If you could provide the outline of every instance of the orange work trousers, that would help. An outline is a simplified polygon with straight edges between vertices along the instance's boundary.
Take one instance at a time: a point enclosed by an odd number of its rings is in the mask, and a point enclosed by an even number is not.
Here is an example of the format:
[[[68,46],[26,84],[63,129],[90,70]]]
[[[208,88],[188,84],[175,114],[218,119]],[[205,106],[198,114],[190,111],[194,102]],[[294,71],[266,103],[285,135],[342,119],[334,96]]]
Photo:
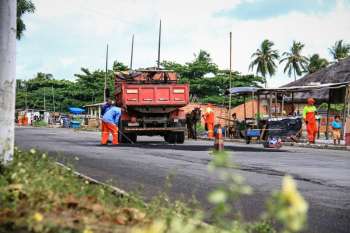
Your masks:
[[[315,117],[315,113],[313,112],[308,112],[306,115],[307,126],[306,127],[307,131],[308,139],[310,143],[315,143],[315,141],[317,133],[317,125]]]
[[[107,144],[109,136],[109,133],[113,134],[112,135],[112,143],[113,145],[117,145],[118,143],[118,128],[115,124],[103,122],[102,120],[102,128],[101,126],[102,133],[101,144]]]
[[[209,122],[207,123],[208,131],[208,137],[209,139],[213,139],[214,137],[214,123],[213,122]]]

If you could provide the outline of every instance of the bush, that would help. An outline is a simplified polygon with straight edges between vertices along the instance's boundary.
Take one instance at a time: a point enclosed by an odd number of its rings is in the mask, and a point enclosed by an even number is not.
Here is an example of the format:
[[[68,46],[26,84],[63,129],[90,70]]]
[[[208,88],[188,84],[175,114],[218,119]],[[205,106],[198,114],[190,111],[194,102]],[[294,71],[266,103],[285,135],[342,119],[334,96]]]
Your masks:
[[[32,127],[44,127],[48,126],[48,123],[42,120],[38,121],[33,121],[32,125],[34,126]]]

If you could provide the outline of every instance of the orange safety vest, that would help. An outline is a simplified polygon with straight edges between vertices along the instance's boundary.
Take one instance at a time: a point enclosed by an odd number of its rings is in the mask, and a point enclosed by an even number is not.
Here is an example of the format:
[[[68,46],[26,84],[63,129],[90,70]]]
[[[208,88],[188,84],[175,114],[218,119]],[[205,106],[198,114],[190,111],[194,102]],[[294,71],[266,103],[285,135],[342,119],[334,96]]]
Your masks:
[[[214,122],[214,113],[210,107],[208,107],[206,111],[205,118],[206,123],[211,124],[215,123]]]

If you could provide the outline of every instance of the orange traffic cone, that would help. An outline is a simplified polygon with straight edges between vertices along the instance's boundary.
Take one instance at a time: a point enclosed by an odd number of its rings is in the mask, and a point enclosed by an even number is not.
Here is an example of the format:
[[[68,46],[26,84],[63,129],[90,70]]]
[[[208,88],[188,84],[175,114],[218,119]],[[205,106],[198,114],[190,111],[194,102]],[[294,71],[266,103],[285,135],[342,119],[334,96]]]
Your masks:
[[[223,128],[222,130],[221,126],[220,124],[216,130],[215,135],[214,146],[214,150],[217,151],[223,151],[224,149],[224,145],[223,132]]]

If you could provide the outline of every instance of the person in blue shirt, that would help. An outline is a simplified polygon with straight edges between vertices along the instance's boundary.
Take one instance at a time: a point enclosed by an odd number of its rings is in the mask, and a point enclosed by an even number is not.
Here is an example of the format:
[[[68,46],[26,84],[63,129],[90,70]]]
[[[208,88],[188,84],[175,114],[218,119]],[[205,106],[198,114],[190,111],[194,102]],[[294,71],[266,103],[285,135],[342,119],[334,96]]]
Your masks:
[[[342,123],[340,121],[340,117],[338,114],[336,117],[335,115],[334,121],[331,123],[332,131],[333,138],[334,144],[337,144],[337,141],[339,145],[340,143],[341,135]]]
[[[112,99],[108,98],[106,103],[102,106],[101,113],[102,118],[103,116],[108,110],[108,109],[112,107],[113,103]]]
[[[113,146],[118,144],[118,125],[121,115],[121,108],[115,106],[111,106],[104,114],[102,118],[102,135],[101,144],[106,145],[108,141],[109,135],[109,133],[111,133],[113,138],[112,142]]]

